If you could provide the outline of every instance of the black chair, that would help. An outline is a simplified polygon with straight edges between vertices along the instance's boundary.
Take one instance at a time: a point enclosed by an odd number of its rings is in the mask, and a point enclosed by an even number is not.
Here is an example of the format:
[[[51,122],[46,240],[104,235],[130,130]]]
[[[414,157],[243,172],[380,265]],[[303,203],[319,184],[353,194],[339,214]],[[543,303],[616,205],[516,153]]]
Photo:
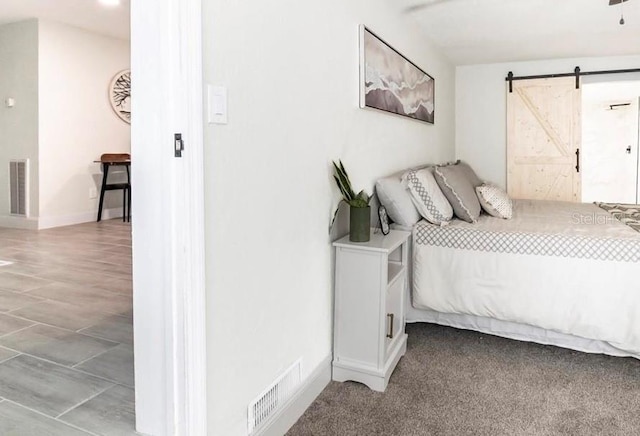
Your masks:
[[[102,154],[99,162],[102,164],[103,173],[97,218],[97,222],[101,222],[105,192],[112,190],[123,190],[123,222],[130,222],[131,194],[130,165],[131,164],[130,155],[125,153]],[[109,168],[115,166],[125,166],[127,177],[127,182],[113,183],[108,183],[108,176]]]

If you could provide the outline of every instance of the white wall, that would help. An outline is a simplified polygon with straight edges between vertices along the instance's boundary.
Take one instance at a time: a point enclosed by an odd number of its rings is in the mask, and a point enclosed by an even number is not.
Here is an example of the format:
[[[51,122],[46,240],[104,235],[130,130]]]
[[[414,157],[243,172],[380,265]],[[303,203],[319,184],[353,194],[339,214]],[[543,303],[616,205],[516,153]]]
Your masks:
[[[11,224],[14,220],[7,221],[10,210],[8,183],[8,162],[13,159],[30,159],[30,199],[29,203],[30,215],[38,216],[38,25],[36,19],[9,24],[0,27],[0,220],[0,224]],[[12,109],[4,106],[7,98],[15,98],[15,105]]]
[[[582,180],[582,202],[600,201],[622,203],[637,203],[638,174],[639,166],[638,157],[639,115],[640,81],[617,81],[619,82],[585,83],[582,92],[582,143],[580,152]],[[609,105],[628,104],[612,109]],[[631,147],[630,152],[625,151],[627,146]]]
[[[207,282],[208,294],[209,434],[246,435],[247,404],[299,357],[303,358],[303,377],[308,376],[332,351],[332,249],[327,228],[339,196],[331,175],[330,160],[342,158],[356,187],[371,190],[376,178],[418,163],[452,160],[454,153],[454,69],[430,44],[394,3],[383,0],[330,0],[319,2],[280,0],[272,2],[204,2],[205,82],[228,86],[229,125],[206,126]],[[433,125],[358,107],[358,25],[364,23],[436,79],[436,121]]]
[[[563,59],[462,66],[456,67],[456,87],[455,91],[456,105],[456,157],[470,163],[481,178],[492,181],[504,187],[506,183],[506,76],[509,71],[513,71],[514,75],[519,76],[572,72],[577,65],[584,71],[593,71],[637,68],[640,64],[640,55],[635,56]],[[640,78],[640,74],[608,75],[607,80],[620,80],[632,78]]]
[[[90,199],[91,188],[99,190],[101,179],[100,166],[91,162],[98,159],[102,153],[130,152],[130,126],[118,118],[111,108],[108,97],[108,87],[115,73],[130,67],[130,50],[128,41],[103,36],[63,24],[39,20],[39,79],[40,179],[40,227],[45,227],[94,220],[97,209],[97,198]],[[113,191],[107,194],[110,198],[105,207],[120,207],[122,191]]]

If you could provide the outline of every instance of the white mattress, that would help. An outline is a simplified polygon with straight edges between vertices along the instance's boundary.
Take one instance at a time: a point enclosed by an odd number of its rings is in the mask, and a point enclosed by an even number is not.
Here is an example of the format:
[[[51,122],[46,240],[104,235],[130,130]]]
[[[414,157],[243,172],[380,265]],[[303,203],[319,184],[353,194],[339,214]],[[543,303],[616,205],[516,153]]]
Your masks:
[[[425,321],[471,329],[512,338],[562,346],[578,350],[640,357],[640,233],[618,222],[595,205],[536,201],[516,201],[513,220],[504,220],[483,216],[476,225],[455,220],[450,226],[440,228],[421,222],[413,230],[413,307],[408,310],[407,321]]]

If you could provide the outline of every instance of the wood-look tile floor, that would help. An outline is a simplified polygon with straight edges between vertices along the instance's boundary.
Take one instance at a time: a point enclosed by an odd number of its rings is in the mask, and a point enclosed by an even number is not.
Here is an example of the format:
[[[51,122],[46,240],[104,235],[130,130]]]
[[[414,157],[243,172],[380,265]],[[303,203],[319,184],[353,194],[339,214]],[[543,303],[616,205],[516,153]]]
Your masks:
[[[0,228],[0,436],[38,436],[135,435],[132,306],[131,257],[131,226],[119,220],[105,221],[38,231]]]

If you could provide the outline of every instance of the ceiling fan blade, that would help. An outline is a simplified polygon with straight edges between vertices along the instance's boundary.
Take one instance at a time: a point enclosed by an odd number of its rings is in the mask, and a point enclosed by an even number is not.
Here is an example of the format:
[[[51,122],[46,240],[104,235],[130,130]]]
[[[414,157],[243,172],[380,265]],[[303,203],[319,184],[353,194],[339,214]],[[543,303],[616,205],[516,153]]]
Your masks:
[[[406,13],[410,13],[418,11],[435,5],[440,3],[444,3],[452,0],[427,0],[427,1],[423,3],[410,6],[404,9],[405,14]],[[615,0],[610,0],[613,1]]]
[[[610,5],[615,5],[619,4],[623,2],[625,2],[628,0],[609,0],[609,5],[612,6]]]

